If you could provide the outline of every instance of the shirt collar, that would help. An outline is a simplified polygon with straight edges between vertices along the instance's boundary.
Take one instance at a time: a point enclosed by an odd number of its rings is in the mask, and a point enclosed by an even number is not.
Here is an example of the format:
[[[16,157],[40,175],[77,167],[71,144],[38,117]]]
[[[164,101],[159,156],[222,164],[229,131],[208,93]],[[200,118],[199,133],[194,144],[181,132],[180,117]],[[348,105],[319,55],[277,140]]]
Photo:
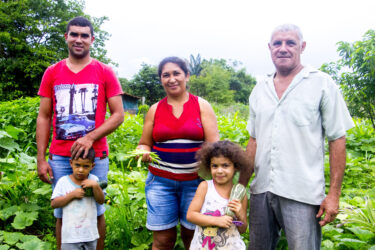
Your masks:
[[[303,78],[308,78],[308,77],[310,73],[315,73],[319,71],[310,65],[305,65],[307,66],[304,66],[302,70],[294,77],[296,77],[300,75],[302,75]],[[273,79],[274,75],[275,77],[276,71],[273,72],[266,75],[269,79]]]

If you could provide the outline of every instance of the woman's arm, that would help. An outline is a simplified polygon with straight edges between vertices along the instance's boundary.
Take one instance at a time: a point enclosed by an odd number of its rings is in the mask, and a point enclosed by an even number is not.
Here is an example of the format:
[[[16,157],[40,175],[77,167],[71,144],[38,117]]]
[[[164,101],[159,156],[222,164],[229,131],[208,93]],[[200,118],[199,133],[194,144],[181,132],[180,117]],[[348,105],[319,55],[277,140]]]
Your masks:
[[[153,144],[152,134],[154,123],[154,118],[158,102],[157,104],[152,105],[146,115],[144,123],[143,130],[141,138],[137,147],[137,149],[143,149],[141,150],[151,151],[151,148]],[[144,154],[142,158],[142,161],[149,162],[152,160],[149,154]]]
[[[197,189],[196,193],[189,207],[187,214],[187,220],[192,223],[201,226],[216,226],[224,228],[229,228],[232,223],[232,219],[230,216],[226,216],[226,215],[218,217],[206,215],[202,214],[200,211],[203,205],[205,198],[205,196],[207,192],[208,186],[206,181],[202,181],[204,182],[201,182]]]
[[[201,120],[202,122],[204,133],[204,137],[205,142],[215,142],[219,140],[220,139],[217,125],[217,121],[216,116],[211,106],[207,101],[202,98],[199,97],[198,100],[200,107]]]

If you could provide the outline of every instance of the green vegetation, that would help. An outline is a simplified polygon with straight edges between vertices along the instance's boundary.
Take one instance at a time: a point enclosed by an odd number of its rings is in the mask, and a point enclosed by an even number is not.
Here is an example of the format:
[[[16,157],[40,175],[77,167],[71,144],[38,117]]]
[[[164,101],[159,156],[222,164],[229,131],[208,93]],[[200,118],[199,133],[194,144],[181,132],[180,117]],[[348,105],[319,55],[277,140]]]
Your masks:
[[[36,171],[36,164],[35,125],[38,108],[39,98],[26,98],[15,101],[0,103],[0,167],[1,171],[0,180],[0,249],[55,249],[53,212],[50,206],[51,187],[39,180]],[[106,204],[107,237],[106,242],[107,249],[149,249],[152,239],[152,234],[145,227],[147,209],[145,199],[144,184],[147,173],[147,166],[134,159],[140,152],[135,149],[142,132],[143,115],[126,116],[124,122],[119,129],[108,137],[110,148],[110,171],[108,177]],[[374,203],[375,199],[375,132],[371,125],[370,121],[357,119],[355,128],[349,131],[347,138],[348,159],[341,200],[341,211],[336,220],[323,228],[322,249],[375,249]],[[217,114],[228,114],[218,116],[218,121],[221,139],[228,139],[245,146],[249,137],[246,128],[246,114],[228,112],[228,107],[213,105]],[[286,249],[286,240],[283,236],[280,241],[278,249]],[[329,184],[329,167],[327,163],[325,171],[327,187]],[[180,238],[175,249],[184,249]],[[249,241],[247,232],[243,236],[245,243]]]
[[[110,35],[106,32],[99,29],[106,17],[96,18],[89,17],[83,13],[84,5],[84,1],[63,0],[59,1],[41,0],[18,0],[16,1],[0,1],[0,98],[2,100],[12,100],[22,96],[34,96],[37,92],[43,73],[48,66],[67,57],[68,53],[65,42],[64,36],[66,25],[70,19],[76,16],[85,16],[91,20],[94,27],[96,40],[91,51],[93,56],[105,62],[112,62],[106,56],[106,51],[104,48],[104,43]]]
[[[369,119],[373,127],[375,128],[375,29],[367,31],[362,40],[351,43],[341,41],[338,44],[338,51],[341,57],[341,59],[335,63],[323,64],[322,69],[332,75],[335,80],[340,84],[346,99],[351,114],[357,117],[362,118]]]
[[[245,68],[237,69],[240,63],[234,62],[230,64],[225,59],[219,59],[201,60],[200,54],[196,58],[190,56],[190,64],[191,75],[188,84],[189,90],[192,94],[197,95],[207,100],[212,103],[217,103],[227,105],[238,103],[247,104],[250,93],[256,82],[255,78],[247,74]],[[143,64],[139,72],[130,80],[123,78],[119,78],[125,92],[137,96],[145,96],[147,105],[151,105],[165,97],[165,93],[159,79],[157,72],[157,66]]]

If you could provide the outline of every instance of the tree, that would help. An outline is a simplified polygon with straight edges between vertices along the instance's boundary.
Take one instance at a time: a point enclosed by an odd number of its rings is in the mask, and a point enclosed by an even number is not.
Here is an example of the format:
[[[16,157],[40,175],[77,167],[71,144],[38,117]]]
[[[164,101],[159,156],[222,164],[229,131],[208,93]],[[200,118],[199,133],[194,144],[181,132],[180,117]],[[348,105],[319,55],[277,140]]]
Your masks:
[[[199,53],[196,58],[192,55],[190,55],[190,62],[189,60],[190,72],[191,70],[190,74],[193,75],[199,76],[203,68],[202,69],[201,61],[201,57]]]
[[[32,96],[36,95],[43,73],[48,66],[62,59],[67,57],[68,53],[63,35],[65,34],[66,25],[70,19],[76,16],[86,16],[93,23],[96,39],[91,50],[93,56],[106,63],[112,62],[106,56],[106,51],[104,48],[104,41],[108,39],[108,33],[100,30],[100,25],[107,19],[106,17],[96,18],[91,18],[83,13],[84,5],[82,1],[64,0],[16,0],[12,1],[0,1],[0,73],[0,100],[7,100],[14,99],[23,96]]]
[[[233,73],[231,78],[230,81],[230,89],[235,91],[234,100],[236,102],[242,103],[244,104],[248,104],[248,101],[250,94],[256,83],[256,79],[250,75],[246,74],[246,70],[243,68]]]
[[[335,64],[329,64],[323,65],[323,70],[327,71],[332,74],[335,79],[340,83],[350,111],[353,116],[369,119],[375,129],[375,30],[369,30],[363,37],[362,41],[357,41],[351,44],[347,42],[342,41],[338,43],[338,51],[341,57],[341,59]],[[340,74],[339,73],[341,69],[350,69],[346,71]]]
[[[145,64],[142,64],[142,67],[138,73],[134,77],[132,80],[128,81],[128,83],[125,87],[124,90],[128,93],[139,97],[144,96],[146,100],[145,101],[147,105],[151,105],[157,102],[164,97],[165,97],[165,93],[163,88],[160,82],[157,71],[157,67]],[[122,80],[124,83],[126,81]]]
[[[236,67],[241,64],[235,60],[230,66],[225,59],[211,59],[209,60],[203,60],[201,64],[202,68],[200,75],[191,75],[189,83],[191,87],[191,92],[208,100],[209,101],[228,104],[228,103],[237,102],[247,104],[250,93],[256,82],[255,78],[250,75],[246,74],[246,70],[243,68],[236,71]]]

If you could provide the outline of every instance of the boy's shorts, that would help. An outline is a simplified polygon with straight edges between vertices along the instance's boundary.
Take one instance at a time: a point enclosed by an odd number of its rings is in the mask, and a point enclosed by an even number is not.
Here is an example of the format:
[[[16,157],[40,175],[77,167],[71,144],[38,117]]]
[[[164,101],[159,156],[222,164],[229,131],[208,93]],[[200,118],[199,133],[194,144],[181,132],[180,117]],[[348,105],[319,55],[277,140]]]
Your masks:
[[[52,169],[54,178],[52,185],[52,190],[53,190],[59,179],[64,176],[72,174],[72,169],[69,162],[70,157],[61,156],[52,154],[51,153],[48,162]],[[101,182],[103,180],[107,181],[107,176],[109,168],[109,161],[108,157],[102,159],[96,156],[95,161],[95,165],[93,169],[92,169],[90,173],[97,176]],[[97,202],[97,216],[104,214],[105,210],[104,204],[99,205]],[[62,218],[62,208],[55,208],[54,211],[54,216],[57,218]]]
[[[90,250],[96,250],[97,242],[97,240],[93,240],[95,241],[86,242],[70,243],[62,243],[61,246],[61,250],[83,250],[81,249]]]
[[[187,221],[186,217],[187,211],[198,186],[202,180],[198,179],[190,181],[177,181],[157,176],[149,172],[146,181],[146,187],[145,187],[147,207],[147,221],[146,226],[149,230],[156,231],[169,229],[175,227],[180,220],[181,225],[188,229],[193,230],[195,229],[195,225]]]

